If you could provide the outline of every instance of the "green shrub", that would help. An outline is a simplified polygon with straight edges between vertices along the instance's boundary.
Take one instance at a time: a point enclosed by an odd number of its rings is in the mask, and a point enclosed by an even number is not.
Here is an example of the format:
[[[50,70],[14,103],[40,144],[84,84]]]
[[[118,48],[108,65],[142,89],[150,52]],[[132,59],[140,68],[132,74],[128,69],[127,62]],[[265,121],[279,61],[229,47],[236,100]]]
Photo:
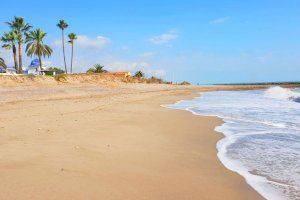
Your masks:
[[[192,84],[186,81],[184,81],[179,84],[180,85],[190,85]]]
[[[145,74],[141,71],[137,71],[134,76],[135,77],[140,78],[144,78]]]
[[[97,64],[95,65],[91,68],[87,70],[87,73],[105,73],[108,71],[106,70],[105,70],[103,65]]]
[[[165,82],[163,79],[152,76],[153,77],[151,77],[147,79],[147,83],[154,83],[161,84]]]
[[[64,74],[66,72],[60,68],[54,67],[49,67],[51,68],[47,68],[49,69],[47,70],[51,72],[45,72],[45,75],[53,75],[53,73],[54,71],[56,75],[60,74]]]
[[[54,79],[59,82],[67,82],[67,79],[65,74],[58,74],[54,76]]]

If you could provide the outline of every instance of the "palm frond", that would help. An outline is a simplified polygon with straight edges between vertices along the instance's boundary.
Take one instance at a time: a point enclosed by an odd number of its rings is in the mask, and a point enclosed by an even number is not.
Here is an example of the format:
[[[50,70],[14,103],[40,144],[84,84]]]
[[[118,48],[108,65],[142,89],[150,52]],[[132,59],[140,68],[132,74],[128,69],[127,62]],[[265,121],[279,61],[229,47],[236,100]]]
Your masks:
[[[23,37],[23,35],[27,35],[25,34],[33,27],[28,23],[26,23],[25,19],[21,17],[17,17],[15,16],[10,22],[6,22],[14,33],[17,35],[17,39],[18,43],[22,43],[24,42]]]
[[[69,25],[63,20],[60,20],[58,24],[57,23],[57,27],[58,27],[62,30],[66,29],[66,27],[67,29]]]
[[[9,50],[13,47],[12,46],[11,44],[4,44],[3,43],[2,48]]]
[[[50,57],[53,52],[53,51],[50,46],[47,45],[43,43],[43,39],[45,38],[46,34],[45,32],[40,29],[36,29],[36,30],[28,32],[26,36],[26,43],[27,41],[26,49],[27,55],[31,57],[35,55],[35,56],[42,57]]]
[[[6,67],[7,67],[3,58],[0,58],[0,66],[6,69]]]

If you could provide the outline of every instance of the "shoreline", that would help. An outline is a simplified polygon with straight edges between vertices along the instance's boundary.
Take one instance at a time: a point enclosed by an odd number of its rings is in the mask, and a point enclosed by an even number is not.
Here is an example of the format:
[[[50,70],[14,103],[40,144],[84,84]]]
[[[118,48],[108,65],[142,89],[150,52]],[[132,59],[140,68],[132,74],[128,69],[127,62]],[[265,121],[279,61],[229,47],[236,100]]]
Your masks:
[[[214,130],[215,126],[222,124],[222,120],[212,117],[199,117],[187,112],[170,110],[159,105],[173,103],[177,100],[191,98],[203,90],[209,89],[198,87],[164,88],[152,86],[143,87],[134,85],[129,93],[122,90],[110,91],[84,94],[85,98],[77,97],[82,89],[75,89],[68,93],[53,95],[54,99],[46,99],[19,101],[11,103],[2,103],[4,107],[1,113],[1,128],[3,133],[1,137],[0,154],[2,158],[0,162],[1,183],[2,193],[0,197],[4,199],[77,199],[135,199],[254,199],[264,199],[249,186],[242,177],[224,167],[217,157],[216,143],[222,136]],[[33,97],[45,97],[41,91]]]
[[[168,109],[179,110],[187,112],[198,117],[212,117],[218,119],[222,121],[221,123],[215,126],[214,130],[217,134],[221,134],[222,136],[216,143],[217,154],[216,154],[219,160],[225,168],[233,172],[238,174],[246,180],[244,181],[260,195],[264,198],[269,199],[276,199],[277,195],[277,191],[269,191],[273,194],[271,195],[270,196],[266,190],[266,188],[272,190],[272,189],[267,186],[268,185],[262,186],[262,182],[268,182],[265,177],[264,177],[257,175],[251,174],[241,165],[233,160],[228,159],[225,155],[225,151],[226,145],[224,145],[230,136],[228,136],[224,130],[221,130],[223,125],[227,123],[225,119],[220,116],[216,115],[208,115],[197,113],[187,109],[172,108],[172,106],[178,103],[183,102],[184,102],[201,97],[205,92],[201,92],[198,96],[191,98],[193,99],[180,100],[174,103],[175,104],[161,105],[161,106]]]
[[[214,113],[206,114],[192,110],[193,107],[197,108],[197,104],[193,103],[194,99],[196,101],[207,92],[201,92],[201,94],[191,99],[181,100],[174,103],[175,104],[161,105],[166,108],[178,110],[187,111],[193,115],[200,117],[214,117],[220,119],[223,123],[215,127],[215,131],[223,135],[223,137],[217,142],[216,146],[218,150],[217,156],[222,163],[227,169],[239,174],[241,176],[242,176],[251,187],[266,199],[285,199],[286,197],[279,191],[269,185],[270,184],[274,184],[278,186],[282,186],[286,187],[290,185],[287,185],[280,182],[269,180],[265,177],[254,173],[250,173],[248,169],[242,164],[238,161],[233,160],[229,158],[229,157],[225,155],[227,151],[226,148],[229,145],[235,143],[234,134],[230,133],[227,129],[230,123],[228,119],[217,114],[216,111]],[[215,101],[209,101],[213,106]],[[214,98],[221,95],[213,95]],[[204,104],[208,102],[204,100]],[[205,113],[206,108],[203,108]],[[203,107],[200,106],[199,109]],[[177,103],[179,106],[177,107]]]

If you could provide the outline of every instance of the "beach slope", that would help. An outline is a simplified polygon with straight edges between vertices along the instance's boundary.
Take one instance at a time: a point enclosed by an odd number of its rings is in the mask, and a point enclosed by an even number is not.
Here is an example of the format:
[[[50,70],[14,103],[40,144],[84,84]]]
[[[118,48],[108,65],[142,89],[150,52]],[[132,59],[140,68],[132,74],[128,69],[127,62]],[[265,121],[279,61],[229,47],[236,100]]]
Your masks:
[[[0,199],[25,199],[48,200],[75,199],[138,200],[143,199],[147,200],[228,199],[257,200],[263,198],[245,183],[243,178],[225,168],[217,158],[216,143],[223,135],[214,131],[215,127],[223,122],[217,118],[195,116],[188,112],[163,108],[160,104],[169,104],[181,99],[189,99],[196,95],[201,89],[194,87],[153,87],[146,90],[132,85],[131,89],[113,89],[113,92],[88,88],[80,88],[51,90],[51,96],[41,90],[23,96],[22,100],[13,100],[14,95],[19,96],[18,92],[5,91],[6,99],[12,99],[9,103],[2,101],[0,116],[0,179]],[[83,95],[83,91],[92,91],[92,94]]]

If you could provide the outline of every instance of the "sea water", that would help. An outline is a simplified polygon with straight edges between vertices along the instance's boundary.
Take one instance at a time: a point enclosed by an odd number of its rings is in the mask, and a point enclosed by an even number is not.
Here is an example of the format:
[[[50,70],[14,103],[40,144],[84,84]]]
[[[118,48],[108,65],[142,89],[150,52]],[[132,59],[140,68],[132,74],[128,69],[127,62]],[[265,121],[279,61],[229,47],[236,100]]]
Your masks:
[[[167,107],[175,109],[181,109],[189,111],[196,115],[217,116],[223,119],[225,123],[215,129],[223,133],[226,137],[217,143],[218,156],[222,163],[229,169],[238,173],[244,177],[248,183],[264,197],[270,200],[280,200],[284,199],[293,200],[300,200],[300,89],[291,90],[278,87],[273,87],[266,90],[244,91],[224,91],[208,92],[201,94],[201,96],[192,100],[181,101]]]

